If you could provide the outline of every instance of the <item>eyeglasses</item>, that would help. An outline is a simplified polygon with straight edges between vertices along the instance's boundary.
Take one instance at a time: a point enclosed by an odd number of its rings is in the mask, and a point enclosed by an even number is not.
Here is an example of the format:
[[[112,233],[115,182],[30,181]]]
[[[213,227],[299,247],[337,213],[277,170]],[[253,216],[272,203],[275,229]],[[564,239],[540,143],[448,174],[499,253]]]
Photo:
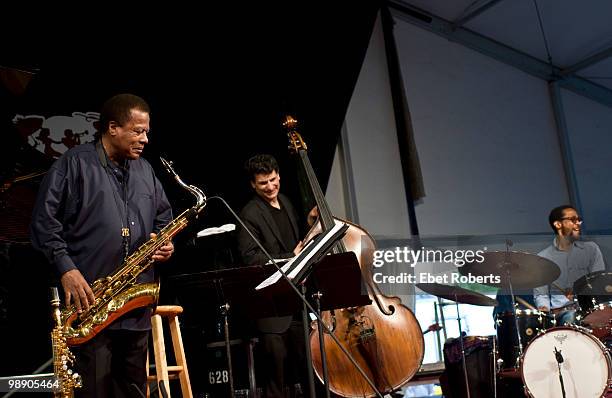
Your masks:
[[[575,224],[580,224],[584,221],[583,220],[582,218],[578,216],[573,216],[575,217],[565,217],[560,219],[563,220],[568,220]]]

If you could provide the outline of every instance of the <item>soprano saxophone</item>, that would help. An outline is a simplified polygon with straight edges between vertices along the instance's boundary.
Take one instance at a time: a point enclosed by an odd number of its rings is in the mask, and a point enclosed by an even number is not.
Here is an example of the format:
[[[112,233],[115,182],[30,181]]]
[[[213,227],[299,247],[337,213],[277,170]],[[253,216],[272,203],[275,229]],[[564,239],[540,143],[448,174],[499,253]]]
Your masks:
[[[142,245],[126,259],[117,272],[107,277],[96,280],[91,286],[96,300],[87,310],[78,315],[75,305],[67,307],[61,311],[61,318],[68,345],[79,345],[88,341],[119,317],[134,309],[147,306],[156,305],[159,294],[159,283],[136,283],[136,278],[143,272],[149,269],[154,262],[152,255],[162,246],[188,225],[188,223],[202,211],[206,204],[206,195],[197,187],[185,184],[174,170],[171,162],[161,158],[162,164],[181,186],[196,197],[196,204],[182,213],[161,230],[156,237],[151,239]]]
[[[60,301],[57,288],[53,287],[51,290],[51,305],[53,309],[52,313],[54,322],[54,327],[51,333],[53,359],[54,379],[55,377],[53,392],[55,398],[73,398],[74,389],[82,387],[82,382],[81,377],[70,369],[74,362],[74,356],[68,347],[63,325],[61,320]]]

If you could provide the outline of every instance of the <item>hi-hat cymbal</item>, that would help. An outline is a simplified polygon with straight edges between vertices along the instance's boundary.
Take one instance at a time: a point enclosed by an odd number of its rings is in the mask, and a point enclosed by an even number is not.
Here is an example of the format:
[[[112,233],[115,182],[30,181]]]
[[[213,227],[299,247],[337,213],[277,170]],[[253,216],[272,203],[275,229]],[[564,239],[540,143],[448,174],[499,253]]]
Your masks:
[[[495,306],[498,304],[497,300],[488,297],[479,293],[463,288],[457,286],[445,285],[434,283],[423,283],[421,284],[416,284],[417,287],[426,292],[436,296],[460,303],[462,303],[483,306]]]
[[[547,259],[534,254],[514,251],[495,251],[483,253],[484,261],[468,263],[458,269],[462,275],[485,276],[496,275],[499,282],[483,283],[487,285],[505,288],[509,286],[511,282],[513,288],[519,288],[528,289],[546,285],[551,283],[559,277],[560,273],[560,268],[553,262]]]

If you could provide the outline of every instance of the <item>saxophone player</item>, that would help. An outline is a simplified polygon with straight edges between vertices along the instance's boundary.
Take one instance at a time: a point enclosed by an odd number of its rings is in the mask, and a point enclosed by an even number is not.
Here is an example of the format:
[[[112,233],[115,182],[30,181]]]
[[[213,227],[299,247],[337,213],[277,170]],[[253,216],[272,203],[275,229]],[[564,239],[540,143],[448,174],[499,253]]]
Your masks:
[[[111,275],[130,253],[151,238],[172,220],[172,210],[164,191],[151,166],[141,155],[148,141],[150,125],[150,110],[148,104],[140,97],[130,94],[119,94],[107,100],[101,108],[99,129],[94,142],[82,144],[70,149],[53,164],[42,182],[32,217],[31,236],[33,246],[44,253],[60,278],[66,306],[74,305],[79,313],[87,310],[96,302],[91,286],[93,281]],[[135,386],[143,392],[146,385],[146,357],[150,324],[150,308],[139,308],[127,313],[84,344],[71,348],[76,356],[75,371],[82,376],[83,388],[75,392],[76,397],[124,397],[136,395]],[[154,252],[153,260],[159,262],[168,260],[175,249],[170,241]],[[138,276],[138,282],[151,282],[154,277],[150,269]]]

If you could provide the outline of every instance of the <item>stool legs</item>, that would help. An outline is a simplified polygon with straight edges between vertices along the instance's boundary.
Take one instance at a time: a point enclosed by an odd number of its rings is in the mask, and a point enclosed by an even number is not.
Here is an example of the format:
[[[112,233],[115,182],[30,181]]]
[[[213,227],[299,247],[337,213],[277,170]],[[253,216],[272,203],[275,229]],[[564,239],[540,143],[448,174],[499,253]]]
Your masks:
[[[180,379],[182,398],[192,398],[193,396],[190,384],[186,358],[185,354],[177,315],[182,312],[181,306],[158,306],[154,314],[151,318],[152,328],[153,347],[155,360],[156,376],[148,376],[149,381],[156,380],[161,396],[171,397],[170,393],[169,382],[170,379]],[[168,322],[176,364],[175,366],[168,366],[166,356],[166,350],[163,332],[162,318],[166,318]],[[147,376],[149,371],[148,361],[149,357],[147,355]],[[147,397],[149,397],[150,393],[147,383]]]
[[[179,372],[179,378],[182,392],[184,397],[192,397],[192,392],[190,384],[188,371],[186,358],[182,341],[178,318],[176,317],[169,318],[169,324],[176,361],[178,366],[182,366],[182,371]]]
[[[151,319],[152,325],[153,342],[155,361],[156,374],[158,387],[160,390],[165,387],[168,397],[170,398],[169,383],[168,370],[163,332],[162,319],[160,315],[153,315]]]

